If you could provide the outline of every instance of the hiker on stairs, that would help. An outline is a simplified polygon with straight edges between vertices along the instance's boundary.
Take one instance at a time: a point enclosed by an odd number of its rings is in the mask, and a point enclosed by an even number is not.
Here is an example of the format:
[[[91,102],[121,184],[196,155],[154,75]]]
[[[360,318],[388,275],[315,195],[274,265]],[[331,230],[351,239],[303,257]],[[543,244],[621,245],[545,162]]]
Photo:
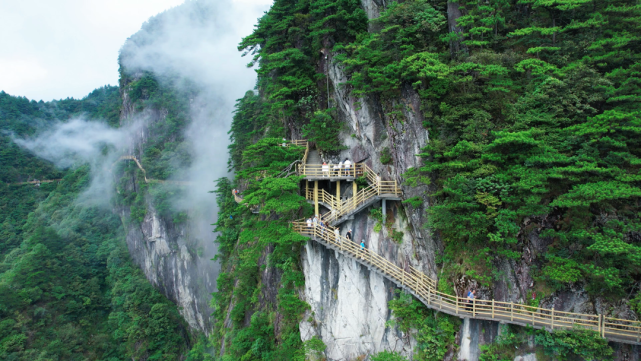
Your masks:
[[[335,239],[337,243],[340,243],[341,242],[340,237],[340,232],[338,227],[336,227],[334,231]]]
[[[365,258],[366,249],[365,248],[365,241],[363,238],[360,244],[361,255],[361,259],[364,260]]]

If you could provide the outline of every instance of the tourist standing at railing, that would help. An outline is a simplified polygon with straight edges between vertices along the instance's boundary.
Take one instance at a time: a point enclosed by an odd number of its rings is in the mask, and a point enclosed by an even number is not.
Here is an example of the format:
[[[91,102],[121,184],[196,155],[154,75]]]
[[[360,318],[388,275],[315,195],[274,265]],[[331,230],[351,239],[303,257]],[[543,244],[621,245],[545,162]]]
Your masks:
[[[467,304],[466,309],[470,311],[473,309],[473,305],[476,291],[473,289],[472,289],[468,292],[467,296],[467,300],[468,306]]]
[[[338,167],[338,175],[336,176],[340,176],[338,177],[342,176],[342,174],[343,162],[339,162]]]
[[[340,237],[340,232],[338,227],[336,227],[334,231],[335,239],[337,243],[340,243],[341,242]]]
[[[346,176],[350,176],[351,161],[348,161],[350,160],[346,158],[344,162],[344,164],[345,172]]]
[[[346,238],[351,241],[352,239],[352,229],[349,229],[346,235]]]
[[[317,225],[319,220],[317,215],[315,214],[313,218],[312,219],[313,226],[315,229]]]
[[[361,259],[364,259],[365,257],[365,251],[366,253],[365,246],[365,240],[363,239],[360,244],[361,255]]]
[[[312,227],[312,219],[310,218],[308,218],[306,222],[307,224],[308,229],[311,231]]]
[[[333,167],[333,176],[339,176],[340,172],[340,166],[341,168],[340,162],[339,164],[335,164]]]
[[[320,225],[321,233],[321,237],[325,236],[324,235],[325,224],[322,220],[322,218],[319,223]]]
[[[324,177],[330,177],[329,170],[330,169],[326,162],[323,162],[322,168],[322,172]]]

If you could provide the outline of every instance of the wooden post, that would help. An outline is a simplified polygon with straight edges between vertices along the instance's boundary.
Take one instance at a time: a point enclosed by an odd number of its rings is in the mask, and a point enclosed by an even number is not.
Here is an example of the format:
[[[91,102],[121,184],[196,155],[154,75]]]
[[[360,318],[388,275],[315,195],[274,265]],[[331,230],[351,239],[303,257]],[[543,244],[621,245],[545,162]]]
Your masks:
[[[604,334],[603,333],[603,329],[602,331],[604,324],[603,319],[604,319],[602,314],[599,314],[598,317],[598,330],[600,335]]]
[[[386,219],[386,199],[382,199],[382,210],[383,222],[385,225]]]
[[[473,299],[473,304],[472,317],[475,317],[476,309],[475,304],[476,306],[476,298]]]
[[[551,329],[554,330],[554,307],[552,307],[551,312]]]
[[[456,302],[455,311],[458,316],[459,310],[458,312],[459,299],[457,295],[456,298]]]
[[[306,197],[308,197],[309,189],[309,181],[307,180],[305,180],[305,199],[309,199]]]
[[[403,269],[402,274],[401,284],[404,285],[405,272]]]
[[[356,202],[356,197],[358,193],[356,180],[352,182],[353,186],[353,197],[352,197]],[[356,206],[357,205],[354,205],[354,209]]]
[[[637,343],[641,342],[641,323],[639,323],[637,327],[638,327],[637,332]]]
[[[601,334],[604,339],[605,337],[605,328],[606,318],[603,314],[602,316],[602,334]]]
[[[495,306],[494,302],[495,302],[493,298],[492,300],[492,319],[494,319],[495,313]]]
[[[336,207],[336,211],[338,211],[338,208],[341,203],[341,198],[340,200],[341,194],[340,196],[341,189],[341,185],[340,180],[337,180],[336,183],[336,201],[337,203],[335,207]]]
[[[319,215],[319,211],[318,196],[318,181],[314,181],[314,201],[315,211],[315,215]]]
[[[513,302],[510,302],[510,311],[511,321],[513,321]]]
[[[535,324],[535,314],[533,310],[532,312],[532,324],[533,328]]]

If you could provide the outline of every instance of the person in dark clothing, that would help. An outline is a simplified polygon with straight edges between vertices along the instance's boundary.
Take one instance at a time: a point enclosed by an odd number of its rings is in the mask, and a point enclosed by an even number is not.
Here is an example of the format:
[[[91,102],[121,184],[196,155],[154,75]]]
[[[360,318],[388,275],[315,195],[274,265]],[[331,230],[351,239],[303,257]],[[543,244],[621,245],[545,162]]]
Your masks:
[[[350,228],[346,235],[346,238],[351,241],[352,239],[352,231]]]

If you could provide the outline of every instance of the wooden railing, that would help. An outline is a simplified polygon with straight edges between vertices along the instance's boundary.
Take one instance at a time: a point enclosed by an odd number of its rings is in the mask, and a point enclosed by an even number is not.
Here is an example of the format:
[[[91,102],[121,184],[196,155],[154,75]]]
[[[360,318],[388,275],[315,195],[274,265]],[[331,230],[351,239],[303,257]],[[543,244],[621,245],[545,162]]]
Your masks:
[[[411,266],[400,267],[368,249],[362,250],[358,244],[340,235],[336,236],[334,232],[336,228],[330,226],[331,222],[352,212],[372,198],[382,194],[400,196],[402,192],[395,181],[383,181],[364,163],[353,163],[347,174],[345,169],[335,170],[333,163],[324,169],[322,165],[306,164],[309,147],[307,141],[291,141],[292,144],[305,146],[306,150],[301,164],[299,164],[298,174],[314,178],[349,177],[366,177],[370,186],[357,192],[352,198],[342,201],[323,190],[319,190],[318,200],[332,206],[331,212],[323,217],[326,227],[313,224],[310,228],[304,220],[291,222],[292,226],[295,231],[331,248],[342,254],[352,258],[409,291],[428,307],[453,315],[515,324],[552,330],[559,329],[570,329],[576,327],[597,331],[603,337],[618,342],[641,344],[641,321],[620,319],[602,315],[575,313],[542,308],[502,301],[473,299],[470,303],[467,298],[444,293],[437,290],[437,281]],[[314,200],[314,191],[310,189],[305,192],[306,199]]]
[[[362,250],[358,244],[342,236],[336,236],[333,227],[316,225],[308,226],[306,222],[296,221],[292,223],[293,230],[302,235],[310,237],[318,242],[327,246],[342,254],[352,258],[384,276],[410,292],[430,308],[453,315],[515,324],[537,328],[545,328],[550,330],[563,329],[570,329],[577,327],[597,331],[602,337],[623,343],[641,344],[641,321],[620,319],[599,315],[575,313],[542,308],[502,301],[474,299],[471,303],[466,298],[444,293],[437,290],[437,281],[431,278],[420,271],[410,266],[402,268],[368,249]]]

